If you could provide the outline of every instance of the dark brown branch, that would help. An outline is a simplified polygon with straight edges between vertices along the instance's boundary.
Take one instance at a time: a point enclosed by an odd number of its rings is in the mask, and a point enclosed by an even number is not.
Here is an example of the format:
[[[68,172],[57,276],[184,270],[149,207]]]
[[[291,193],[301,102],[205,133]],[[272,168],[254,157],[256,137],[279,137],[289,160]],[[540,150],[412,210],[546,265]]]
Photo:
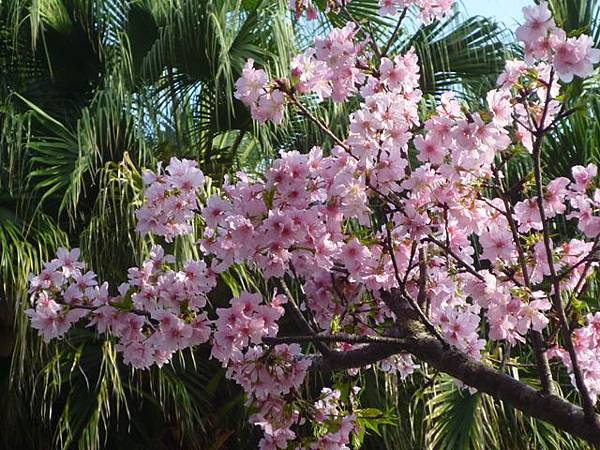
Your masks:
[[[530,417],[545,421],[574,436],[585,440],[595,446],[600,446],[600,426],[597,421],[592,423],[588,421],[582,409],[554,395],[544,394],[504,373],[489,367],[478,361],[469,358],[457,350],[445,347],[435,338],[424,331],[422,325],[412,321],[404,331],[403,342],[396,344],[372,344],[360,349],[347,352],[334,352],[328,357],[314,357],[313,370],[327,371],[340,370],[365,366],[399,353],[407,352],[427,363],[440,372],[446,373],[479,391],[490,395],[494,398],[512,406]]]
[[[536,181],[536,186],[538,191],[537,202],[543,229],[543,240],[549,267],[551,281],[553,286],[552,303],[559,320],[559,324],[565,348],[569,354],[571,361],[576,384],[582,398],[583,407],[590,422],[597,421],[592,400],[584,380],[572,339],[571,332],[563,306],[561,297],[560,280],[556,272],[553,260],[552,244],[550,234],[548,222],[544,212],[543,187],[542,183],[540,150],[541,144],[541,138],[538,138],[534,144],[534,149],[533,153],[534,161],[534,170]]]
[[[269,345],[274,345],[288,343],[312,343],[323,342],[338,343],[361,344],[398,344],[402,342],[402,340],[398,338],[385,336],[363,336],[343,334],[331,335],[322,335],[311,335],[289,336],[263,338],[263,342]],[[334,354],[333,350],[330,354]]]

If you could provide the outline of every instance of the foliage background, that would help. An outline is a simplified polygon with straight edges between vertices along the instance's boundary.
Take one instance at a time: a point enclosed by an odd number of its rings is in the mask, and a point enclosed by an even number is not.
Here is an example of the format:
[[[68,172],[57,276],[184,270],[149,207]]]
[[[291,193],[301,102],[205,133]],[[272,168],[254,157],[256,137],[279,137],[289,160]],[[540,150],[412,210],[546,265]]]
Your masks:
[[[256,449],[257,433],[247,425],[241,390],[225,380],[223,372],[203,348],[180,354],[166,368],[135,373],[122,365],[112,344],[82,328],[57,344],[45,346],[28,328],[22,311],[27,307],[27,273],[38,270],[59,245],[80,247],[84,258],[100,277],[117,286],[124,279],[127,268],[142,261],[151,243],[134,233],[134,210],[141,202],[141,170],[174,156],[197,159],[217,189],[224,176],[241,169],[259,175],[280,150],[308,151],[313,145],[329,146],[322,132],[291,112],[280,127],[256,126],[231,92],[245,60],[251,57],[275,76],[286,74],[292,56],[310,44],[314,37],[351,19],[346,12],[322,17],[315,23],[294,22],[285,0],[0,0],[0,449]],[[582,449],[586,446],[483,395],[468,395],[456,389],[450,378],[426,370],[404,385],[391,376],[373,372],[364,373],[362,401],[386,411],[389,424],[369,431],[363,448],[434,449]],[[519,53],[505,27],[487,18],[456,16],[446,22],[419,28],[413,20],[392,49],[394,55],[414,46],[420,57],[423,90],[430,106],[444,90],[455,90],[465,102],[476,108],[504,65],[503,60]],[[574,84],[568,93],[581,107],[556,133],[545,153],[547,176],[563,175],[571,165],[597,159],[600,137],[597,77],[586,85]],[[568,31],[589,33],[600,43],[597,1],[552,0],[559,21]],[[395,23],[376,17],[377,0],[353,0],[348,11],[384,42],[392,33]],[[224,276],[212,299],[214,306],[227,301],[242,286],[265,289],[250,273],[240,270]],[[310,109],[343,137],[350,106],[309,103]],[[177,240],[169,249],[181,260],[197,255],[193,238]],[[505,367],[516,376],[528,378],[527,355],[520,355],[520,365]],[[526,179],[530,169],[524,161],[511,166],[511,178]]]

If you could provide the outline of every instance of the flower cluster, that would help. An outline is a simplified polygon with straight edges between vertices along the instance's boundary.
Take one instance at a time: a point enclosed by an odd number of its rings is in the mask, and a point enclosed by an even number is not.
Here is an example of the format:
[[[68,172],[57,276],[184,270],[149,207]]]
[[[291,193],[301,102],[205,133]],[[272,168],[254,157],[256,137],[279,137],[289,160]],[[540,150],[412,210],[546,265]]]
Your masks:
[[[260,448],[346,448],[358,418],[342,403],[339,391],[325,389],[314,405],[301,399],[301,388],[312,362],[299,345],[276,339],[287,301],[308,331],[331,338],[344,332],[365,342],[389,332],[391,324],[418,317],[433,335],[473,359],[481,359],[487,347],[504,340],[508,345],[525,344],[529,333],[541,338],[556,331],[550,311],[562,308],[559,290],[579,297],[598,262],[600,231],[600,190],[596,189],[597,166],[574,166],[570,176],[545,181],[538,166],[543,136],[566,114],[558,80],[589,75],[600,54],[585,36],[567,38],[554,22],[545,3],[525,9],[526,23],[516,32],[526,45],[526,61],[509,61],[495,88],[486,95],[487,106],[470,111],[454,93],[444,93],[424,117],[418,58],[414,49],[395,57],[381,56],[375,68],[354,24],[330,32],[293,61],[290,79],[272,80],[249,59],[236,86],[235,97],[249,107],[256,121],[280,123],[286,102],[293,105],[334,139],[330,150],[314,147],[307,153],[283,151],[259,180],[241,172],[224,182],[221,193],[198,203],[204,177],[194,162],[173,158],[165,170],[143,176],[147,186],[144,205],[138,212],[138,231],[162,235],[168,240],[193,231],[194,214],[198,211],[204,225],[199,245],[207,261],[187,261],[179,271],[171,268],[175,261],[157,246],[142,267],[129,269],[129,278],[113,296],[78,259],[78,251],[61,250],[30,283],[34,307],[26,312],[45,340],[62,337],[73,324],[85,317],[99,331],[114,335],[127,363],[143,368],[166,363],[174,352],[212,339],[212,356],[226,368],[227,377],[241,385],[256,412],[250,420],[264,432]],[[238,264],[283,283],[293,280],[300,294],[296,300],[276,294],[269,300],[244,291],[208,318],[207,296],[216,284],[217,275]],[[600,391],[599,345],[600,315],[589,315],[587,326],[574,331],[574,343],[588,388],[595,398]],[[350,114],[346,139],[339,139],[302,106],[300,94],[341,102],[355,96],[356,109]],[[536,159],[535,190],[506,185],[505,168],[516,154],[529,155]],[[450,0],[381,1],[382,13],[389,14],[416,4],[425,22],[444,16],[453,4]],[[379,367],[405,378],[418,368],[409,354],[398,354],[378,362]],[[561,240],[551,233],[557,221],[570,226],[573,234]],[[350,338],[330,351],[345,352],[364,347]],[[315,8],[309,0],[298,0],[292,6],[298,14]],[[574,372],[568,352],[559,347],[552,351]],[[313,437],[300,439],[307,419],[313,424]]]
[[[268,350],[260,346],[251,346],[240,360],[230,365],[227,371],[227,376],[233,379],[243,387],[250,401],[259,411],[250,418],[250,422],[262,429],[264,436],[260,443],[260,449],[269,449],[286,448],[290,440],[296,439],[296,434],[291,428],[299,423],[301,417],[298,410],[286,408],[291,391],[296,391],[304,380],[311,362],[308,358],[301,358],[301,347],[297,344],[279,344]]]
[[[349,286],[342,282],[339,294],[334,296],[330,271],[335,266],[346,267],[350,272],[352,281],[366,283],[373,287],[391,285],[392,279],[391,262],[384,254],[380,246],[372,246],[372,251],[355,239],[344,243],[343,224],[345,219],[357,218],[360,223],[369,224],[369,209],[366,204],[368,196],[364,181],[364,172],[358,170],[356,161],[341,149],[334,149],[334,156],[323,157],[320,149],[315,148],[307,155],[291,152],[285,153],[266,174],[266,180],[253,182],[245,178],[224,187],[225,197],[209,199],[201,214],[207,225],[202,245],[204,251],[215,256],[217,270],[225,270],[234,263],[247,263],[260,269],[266,277],[280,277],[293,270],[295,274],[304,278],[307,300],[318,322],[325,324],[333,319],[336,311],[342,313],[342,303],[346,307],[362,299],[359,285]]]
[[[227,376],[234,380],[244,388],[250,400],[256,400],[263,402],[273,398],[282,397],[288,394],[294,389],[299,388],[311,363],[309,359],[301,358],[301,347],[297,344],[279,344],[268,350],[261,346],[250,346],[239,360],[228,365]]]
[[[206,294],[215,287],[216,280],[215,275],[203,261],[191,261],[186,263],[183,270],[176,272],[167,268],[173,259],[164,253],[162,247],[156,246],[151,253],[151,258],[140,267],[129,269],[129,282],[119,286],[117,295],[110,295],[108,282],[98,286],[94,272],[81,272],[85,265],[78,261],[79,249],[69,252],[61,248],[57,254],[57,258],[46,264],[43,272],[31,278],[31,290],[34,307],[26,312],[33,324],[46,341],[63,336],[73,324],[85,317],[99,333],[109,333],[118,340],[117,349],[123,353],[124,362],[138,368],[146,368],[154,364],[161,366],[169,361],[175,351],[194,346],[208,341],[211,333],[210,323],[203,309],[206,304]]]
[[[404,380],[415,372],[420,366],[414,363],[412,355],[408,354],[397,354],[383,360],[379,363],[381,369],[385,372],[396,372],[402,381]]]
[[[502,126],[515,124],[515,137],[528,151],[533,151],[534,136],[537,129],[549,129],[560,112],[561,104],[556,99],[559,93],[560,86],[551,66],[542,61],[536,61],[532,64],[527,64],[523,61],[513,60],[507,62],[504,72],[499,76],[498,83],[499,89],[492,91],[488,94],[488,103],[493,114],[495,122]],[[523,103],[523,95],[527,101]]]
[[[523,8],[526,22],[516,30],[516,37],[525,44],[526,57],[530,60],[542,60],[549,61],[560,78],[566,82],[570,82],[574,76],[585,78],[593,72],[593,65],[600,62],[600,50],[593,48],[593,39],[585,34],[577,37],[568,37],[564,31],[557,27],[545,0],[538,5]]]
[[[350,435],[353,430],[357,427],[355,414],[347,414],[342,410],[341,391],[323,387],[320,398],[314,404],[314,422],[317,424],[328,424],[324,428],[324,432],[318,434],[317,439],[310,446],[311,449],[321,449],[342,450],[349,449]],[[351,401],[358,387],[351,394]]]
[[[58,249],[56,258],[44,264],[44,269],[36,276],[30,275],[30,287],[34,308],[26,310],[26,314],[30,317],[32,326],[43,338],[47,342],[55,338],[61,338],[77,322],[88,314],[89,310],[84,308],[107,302],[108,292],[106,283],[99,287],[94,273],[90,271],[84,272],[85,266],[79,259],[80,252],[78,248],[68,251],[62,247]]]
[[[466,292],[476,301],[478,305],[485,310],[485,314],[490,328],[489,335],[490,340],[505,340],[512,344],[525,341],[524,337],[530,329],[541,331],[547,326],[549,321],[543,312],[550,310],[550,304],[547,298],[540,296],[540,291],[530,296],[525,292],[513,289],[510,282],[503,282],[489,273],[484,273],[482,279],[471,279],[465,285]]]
[[[441,20],[449,14],[456,0],[379,0],[379,13],[381,16],[396,15],[400,10],[414,6],[419,13],[419,17],[422,22],[426,24],[430,23],[435,20]],[[305,13],[308,20],[315,20],[318,16],[318,10],[313,3],[313,0],[289,0],[289,9],[295,12],[296,21]],[[327,0],[325,12],[338,11],[351,2],[351,0]]]
[[[363,72],[359,69],[360,63],[360,57],[364,49],[365,43],[354,44],[353,40],[357,32],[356,27],[352,22],[340,29],[333,29],[326,37],[316,37],[315,46],[307,49],[304,53],[295,57],[292,63],[292,84],[300,94],[314,93],[321,99],[330,97],[334,102],[342,102],[357,91],[357,86],[363,82],[364,78]]]
[[[243,360],[243,351],[251,344],[257,345],[261,343],[264,337],[275,337],[278,331],[277,321],[284,315],[283,303],[287,300],[282,296],[275,296],[269,305],[262,304],[262,296],[258,294],[252,294],[243,291],[240,296],[231,299],[229,308],[217,308],[218,317],[215,322],[216,330],[214,336],[214,342],[211,354],[226,367],[231,361],[236,362]]]
[[[169,242],[176,236],[190,234],[192,230],[192,222],[195,212],[198,208],[197,191],[204,183],[204,176],[195,161],[178,159],[173,157],[163,173],[159,164],[157,173],[147,171],[142,178],[146,186],[144,206],[135,212],[138,220],[137,229],[139,233],[151,233],[162,236]]]
[[[400,10],[414,6],[418,9],[420,19],[423,23],[428,24],[435,20],[441,20],[447,16],[451,11],[456,0],[379,0],[379,14],[383,16],[388,15],[396,15]]]
[[[407,165],[407,144],[411,137],[410,130],[419,123],[417,106],[423,94],[418,88],[419,78],[419,68],[418,59],[414,51],[410,50],[405,55],[396,57],[393,61],[383,57],[379,79],[370,75],[360,93],[366,100],[350,117],[350,133],[347,141],[351,148],[352,154],[359,158],[359,166],[369,170],[374,169],[371,184],[383,193],[387,193],[391,190],[399,191],[397,181],[404,178]]]
[[[276,124],[280,123],[283,119],[285,100],[283,92],[269,85],[267,74],[263,69],[254,69],[254,59],[249,59],[246,63],[243,69],[241,78],[236,81],[236,88],[235,97],[247,106],[251,108],[252,117],[259,122],[265,122],[270,121]]]
[[[594,404],[600,395],[600,313],[596,313],[587,315],[587,326],[575,329],[573,333],[573,338],[579,366],[583,374],[585,383]],[[572,362],[568,353],[564,348],[554,347],[548,351],[550,357],[559,357],[570,373],[573,385],[576,386]]]
[[[420,100],[418,59],[412,50],[394,59],[382,58],[378,72],[355,76],[362,71],[352,40],[356,30],[351,24],[319,41],[294,61],[292,83],[300,93],[313,93],[327,98],[333,90],[327,74],[342,54],[356,70],[348,76],[364,100],[351,116],[346,148],[335,147],[330,157],[322,158],[317,148],[305,156],[290,152],[274,163],[265,183],[248,183],[247,179],[226,190],[228,200],[219,199],[219,221],[210,222],[203,249],[217,256],[225,267],[235,262],[254,262],[267,276],[281,276],[293,267],[294,273],[303,277],[307,303],[320,326],[328,329],[336,317],[344,317],[346,326],[350,309],[358,322],[381,322],[389,314],[377,295],[377,289],[391,289],[399,285],[393,273],[405,279],[411,293],[416,295],[418,274],[411,256],[411,242],[434,239],[429,245],[427,296],[431,305],[430,318],[448,342],[477,359],[485,342],[479,335],[480,316],[483,311],[490,329],[489,339],[507,339],[510,343],[523,342],[529,330],[542,331],[549,323],[544,313],[551,308],[547,294],[514,284],[514,277],[528,279],[525,284],[542,282],[550,274],[545,245],[539,238],[523,249],[530,257],[522,268],[511,220],[522,236],[543,230],[536,196],[528,197],[507,209],[501,198],[481,200],[481,183],[493,179],[493,161],[512,144],[508,126],[516,128],[515,138],[532,151],[535,128],[548,127],[559,113],[558,86],[550,66],[543,61],[509,62],[498,82],[499,88],[488,92],[489,113],[466,112],[452,94],[444,94],[435,114],[424,123],[424,134],[413,135],[413,129],[419,126],[418,106]],[[560,178],[549,183],[544,194],[544,210],[547,220],[569,212],[589,237],[595,237],[594,197],[581,192],[581,182]],[[395,262],[385,250],[387,238],[383,231],[374,230],[368,246],[352,236],[343,237],[342,222],[353,219],[363,226],[370,226],[372,212],[367,199],[382,196],[397,212],[389,217]],[[583,267],[578,261],[591,252],[591,245],[575,240],[554,252],[559,259],[556,270],[576,265],[560,282],[566,289],[574,287]],[[478,257],[489,262],[490,270],[451,276],[453,262],[438,243],[446,243],[462,264],[472,264],[477,251],[469,237],[476,234],[482,250]],[[236,215],[243,208],[240,200],[250,197],[235,190],[251,188],[255,194],[260,191],[272,198],[272,205],[259,205],[252,214]],[[361,314],[365,291],[369,292],[381,314]],[[421,165],[411,170],[408,158],[411,141]],[[338,266],[348,274],[343,283],[328,272]],[[523,105],[517,85],[525,85],[532,94]],[[318,262],[319,270],[304,271],[308,257]],[[587,176],[577,167],[573,174],[584,180]],[[505,276],[506,270],[516,273],[511,280]],[[213,214],[210,203],[204,216]],[[336,172],[322,171],[333,166]]]
[[[296,20],[300,19],[300,18],[305,11],[308,21],[318,19],[318,10],[313,3],[313,0],[289,0],[289,9],[294,11]],[[350,0],[326,0],[326,5],[325,12],[336,11],[344,7],[352,1]]]

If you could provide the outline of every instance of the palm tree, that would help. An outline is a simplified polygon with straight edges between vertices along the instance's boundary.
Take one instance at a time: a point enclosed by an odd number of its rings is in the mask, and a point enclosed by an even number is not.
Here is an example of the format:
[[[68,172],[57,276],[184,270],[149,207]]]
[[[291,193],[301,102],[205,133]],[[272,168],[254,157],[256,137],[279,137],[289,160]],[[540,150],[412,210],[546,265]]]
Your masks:
[[[324,16],[307,34],[302,24],[294,24],[283,0],[9,0],[0,4],[0,249],[0,385],[8,406],[0,409],[0,446],[26,448],[254,448],[251,429],[246,428],[240,391],[224,381],[223,373],[207,357],[205,348],[179,355],[169,368],[134,374],[118,362],[113,345],[82,329],[57,345],[45,347],[29,333],[22,310],[27,307],[27,273],[37,270],[59,245],[80,246],[84,257],[102,278],[118,285],[128,267],[140,262],[150,244],[134,233],[134,211],[141,203],[141,170],[174,155],[197,159],[218,186],[224,175],[240,168],[258,173],[280,149],[296,148],[305,151],[324,141],[320,130],[300,116],[289,115],[281,127],[257,127],[231,93],[245,60],[250,57],[275,75],[286,74],[291,57],[316,35],[350,20],[378,24],[374,37],[383,41],[393,35],[395,24],[376,18],[376,0],[354,0],[343,13]],[[433,100],[445,89],[456,88],[466,100],[477,98],[501,69],[506,50],[503,28],[484,18],[455,19],[399,35],[392,54],[414,46],[420,56],[424,93]],[[327,103],[310,105],[314,113],[343,133],[349,111]],[[225,277],[213,301],[218,304],[250,276],[240,273]],[[192,239],[181,239],[169,248],[182,260],[197,253]]]
[[[79,246],[94,267],[107,267],[102,276],[116,282],[144,251],[146,245],[133,231],[133,212],[140,199],[140,169],[175,154],[199,159],[205,171],[217,179],[251,156],[256,146],[243,137],[250,123],[232,99],[232,85],[246,58],[252,57],[266,66],[273,62],[280,49],[291,50],[294,44],[289,34],[277,32],[286,16],[282,3],[267,2],[247,10],[235,2],[174,1],[170,2],[81,1],[8,2],[2,4],[2,128],[0,185],[3,198],[0,233],[2,245],[2,265],[3,331],[15,319],[15,333],[2,333],[6,347],[15,340],[10,371],[4,367],[3,386],[13,394],[4,424],[11,433],[1,433],[8,449],[16,442],[29,442],[30,449],[51,446],[97,448],[107,441],[117,448],[137,441],[155,447],[178,442],[194,448],[224,441],[238,421],[221,419],[234,403],[217,408],[210,398],[226,398],[238,405],[242,397],[225,385],[215,365],[185,356],[166,371],[132,375],[116,361],[113,346],[84,331],[67,344],[45,351],[28,335],[21,311],[26,305],[26,273],[37,269],[59,244]],[[126,430],[136,423],[132,437],[125,439],[103,431],[110,429]],[[42,417],[48,422],[32,434],[28,428]],[[189,242],[174,250],[181,255],[194,251]],[[82,370],[71,371],[74,363],[81,363]],[[15,436],[20,419],[22,436]]]

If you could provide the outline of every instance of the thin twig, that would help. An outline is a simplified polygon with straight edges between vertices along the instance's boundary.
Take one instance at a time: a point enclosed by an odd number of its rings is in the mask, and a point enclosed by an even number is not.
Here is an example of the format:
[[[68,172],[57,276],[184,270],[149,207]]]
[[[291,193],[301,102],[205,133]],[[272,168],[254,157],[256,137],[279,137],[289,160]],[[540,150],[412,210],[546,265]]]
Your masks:
[[[312,121],[326,134],[338,145],[348,152],[350,155],[356,159],[359,159],[350,152],[350,148],[339,138],[318,118],[311,113],[297,98],[293,93],[287,93],[290,100],[302,113],[304,115]]]
[[[544,124],[548,111],[548,107],[551,97],[550,89],[548,89],[544,108],[536,136],[533,146],[534,172],[537,191],[537,203],[542,224],[543,238],[550,274],[551,281],[553,286],[553,305],[559,319],[560,327],[565,346],[571,358],[572,368],[577,387],[582,397],[583,409],[588,420],[592,423],[596,424],[597,418],[595,412],[595,407],[585,383],[573,342],[570,329],[562,303],[560,288],[560,280],[557,274],[553,259],[552,242],[550,236],[549,226],[544,209],[544,196],[541,163],[541,147],[546,131],[544,128]],[[550,86],[554,76],[554,70],[552,68],[549,79]]]
[[[400,16],[393,33],[383,49],[381,53],[381,57],[385,57],[390,49],[392,44],[396,39],[401,27],[401,25],[407,13],[408,9],[409,8],[404,8],[400,15]]]
[[[346,13],[350,19],[357,27],[357,29],[363,31],[368,37],[371,47],[378,58],[381,58],[382,54],[381,50],[380,50],[374,35],[371,29],[364,26],[355,19],[348,9],[344,4],[343,9]]]
[[[394,269],[394,274],[395,278],[403,297],[418,315],[421,321],[432,335],[436,337],[445,347],[450,346],[420,308],[420,307],[408,293],[405,288],[400,277],[399,267],[395,256],[391,231],[386,219],[385,227],[387,234],[388,248]]]
[[[521,243],[518,229],[513,214],[513,209],[503,185],[498,169],[496,167],[492,167],[494,178],[496,182],[498,191],[505,207],[505,211],[500,211],[507,219],[517,251],[518,261],[523,275],[523,279],[526,287],[531,291],[531,285],[524,250]],[[554,394],[554,390],[552,374],[546,352],[544,351],[543,336],[540,332],[533,330],[531,334],[538,370],[538,374],[542,387],[543,393]]]
[[[439,247],[445,252],[456,260],[458,264],[479,280],[485,283],[485,278],[472,267],[467,263],[463,260],[459,256],[443,243],[431,236],[429,236],[424,240],[431,242],[435,244]]]
[[[288,298],[288,304],[293,313],[297,323],[301,327],[303,332],[315,336],[318,334],[316,332],[305,317],[296,302],[294,298],[285,281],[281,280],[278,284],[283,290]],[[317,342],[315,344],[320,352],[325,356],[329,355],[332,351],[331,349],[321,342]]]

